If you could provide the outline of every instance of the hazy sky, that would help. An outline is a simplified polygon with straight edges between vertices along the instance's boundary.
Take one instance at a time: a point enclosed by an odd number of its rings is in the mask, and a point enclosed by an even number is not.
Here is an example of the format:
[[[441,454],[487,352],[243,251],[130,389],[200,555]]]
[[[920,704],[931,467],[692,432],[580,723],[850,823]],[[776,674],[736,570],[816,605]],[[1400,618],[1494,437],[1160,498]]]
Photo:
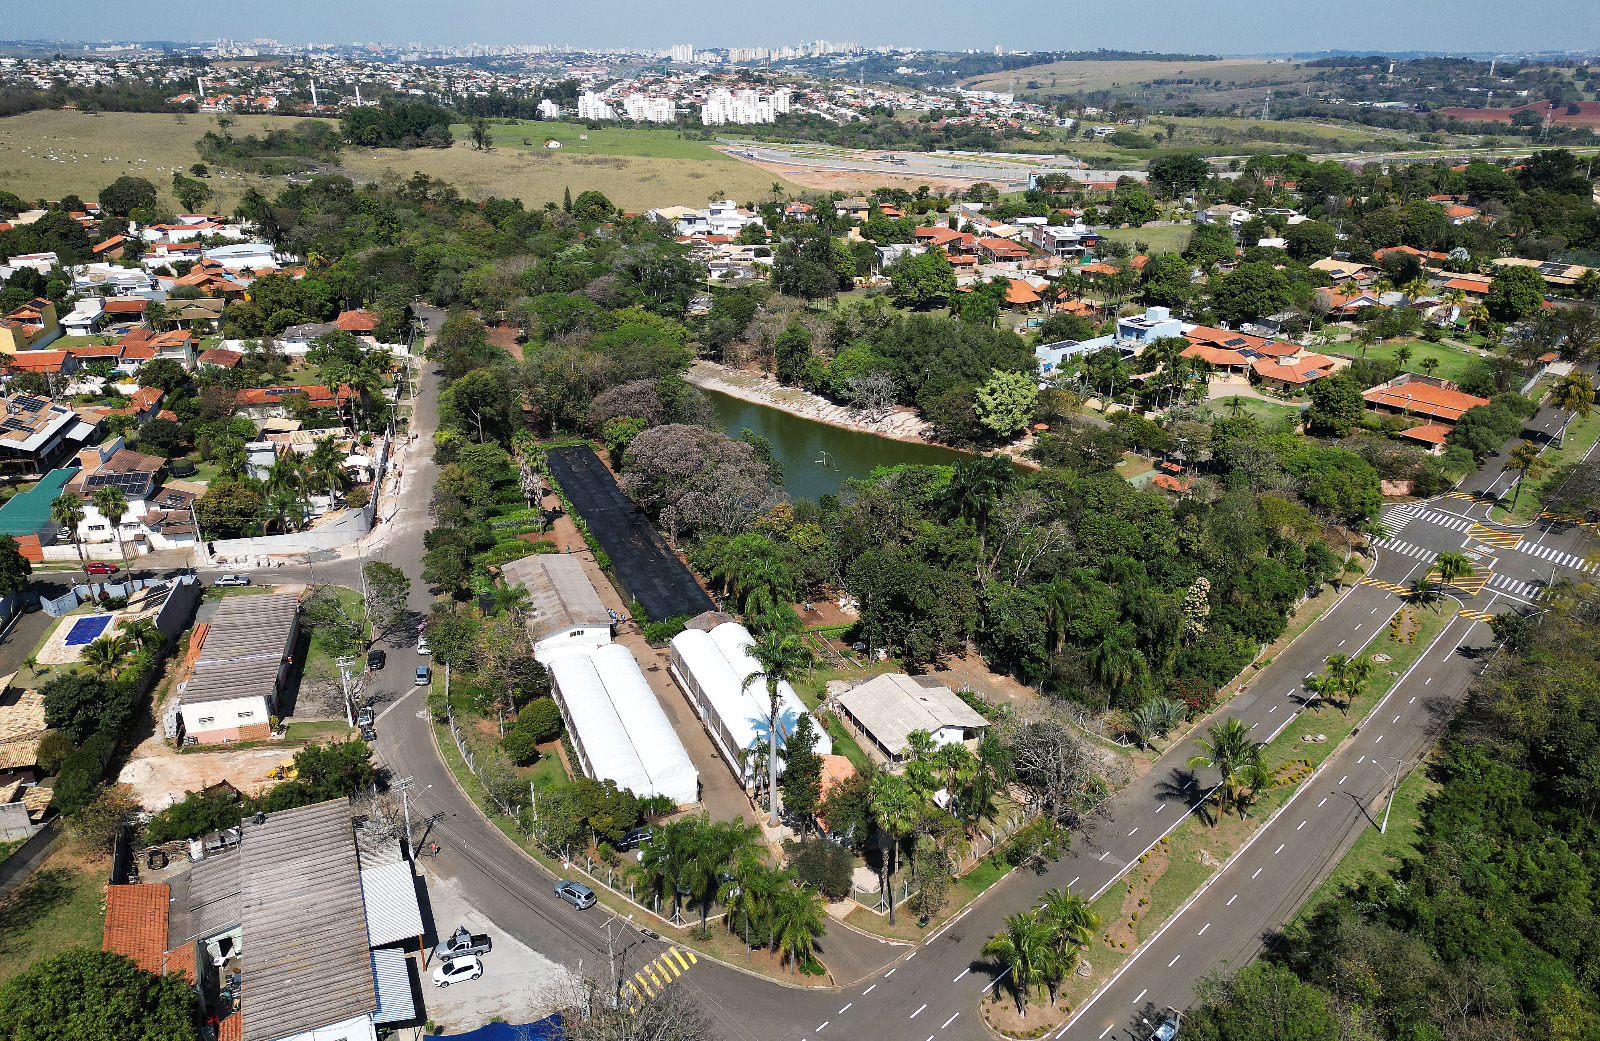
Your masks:
[[[135,39],[274,38],[286,43],[547,43],[583,46],[767,46],[818,39],[942,49],[1090,49],[1098,47],[1207,53],[1255,53],[1321,49],[1493,51],[1592,48],[1600,46],[1600,24],[1594,0],[1543,0],[1512,5],[1503,0],[1349,0],[1329,5],[1297,0],[1120,0],[1080,3],[977,0],[802,0],[790,3],[723,0],[597,0],[587,3],[526,2],[522,0],[279,0],[275,3],[197,4],[175,0],[42,0],[30,7],[32,36]]]

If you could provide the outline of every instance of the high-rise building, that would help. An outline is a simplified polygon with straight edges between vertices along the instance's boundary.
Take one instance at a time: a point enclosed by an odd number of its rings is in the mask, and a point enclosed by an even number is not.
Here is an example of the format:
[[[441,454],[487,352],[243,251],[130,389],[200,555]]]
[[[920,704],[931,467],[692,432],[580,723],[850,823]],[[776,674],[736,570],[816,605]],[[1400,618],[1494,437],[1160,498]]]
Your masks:
[[[672,122],[675,118],[675,106],[671,98],[636,93],[625,96],[622,101],[624,113],[627,118],[639,121]]]
[[[671,60],[675,62],[684,63],[692,63],[695,58],[694,46],[687,44],[683,45],[673,45],[671,49]]]
[[[590,92],[584,92],[579,95],[577,109],[577,119],[582,120],[607,120],[616,119],[617,115],[614,109],[604,101],[601,94]]]

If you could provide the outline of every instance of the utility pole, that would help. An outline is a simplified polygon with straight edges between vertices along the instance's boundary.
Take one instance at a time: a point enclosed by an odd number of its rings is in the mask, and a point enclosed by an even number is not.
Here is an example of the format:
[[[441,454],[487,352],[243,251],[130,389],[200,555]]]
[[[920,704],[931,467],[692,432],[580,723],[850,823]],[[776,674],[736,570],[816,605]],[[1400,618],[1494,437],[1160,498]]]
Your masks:
[[[405,824],[406,842],[406,851],[408,859],[414,856],[412,837],[408,793],[413,778],[409,775],[395,782],[402,796],[403,810]]]
[[[1380,834],[1385,834],[1392,804],[1397,793],[1400,779],[1407,762],[1398,758],[1390,757],[1396,764],[1391,780],[1391,787],[1389,796],[1386,802],[1384,817],[1380,825]]]
[[[620,998],[620,987],[621,981],[618,975],[614,947],[614,936],[611,928],[620,923],[614,918],[608,920],[605,929],[607,941],[607,952],[611,983],[609,1002],[610,1007],[614,1008],[618,1006]]]

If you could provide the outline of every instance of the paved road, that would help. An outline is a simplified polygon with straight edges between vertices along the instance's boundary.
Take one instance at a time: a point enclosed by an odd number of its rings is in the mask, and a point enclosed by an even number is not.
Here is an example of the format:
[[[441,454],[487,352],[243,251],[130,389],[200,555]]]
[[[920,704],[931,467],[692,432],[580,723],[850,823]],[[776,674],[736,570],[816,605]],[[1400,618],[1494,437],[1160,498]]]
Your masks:
[[[1399,602],[1395,593],[1428,567],[1434,553],[1466,546],[1486,572],[1465,604],[1473,612],[1452,623],[1367,722],[1204,892],[1174,919],[1059,1036],[1103,1038],[1118,1030],[1136,1030],[1147,1006],[1188,1005],[1196,977],[1220,964],[1243,965],[1292,913],[1370,822],[1394,759],[1413,761],[1433,742],[1493,641],[1485,617],[1500,610],[1524,609],[1551,569],[1580,565],[1588,540],[1582,528],[1541,524],[1519,530],[1481,524],[1484,507],[1469,492],[1493,489],[1499,468],[1493,461],[1463,485],[1469,494],[1386,510],[1396,533],[1381,547],[1373,573],[1268,665],[1222,714],[1240,718],[1265,741],[1291,725],[1303,707],[1303,679],[1334,653],[1353,653],[1380,634]],[[1104,820],[1076,839],[1072,852],[1040,873],[1015,872],[928,943],[914,950],[877,943],[834,925],[823,945],[848,948],[850,962],[884,966],[858,982],[823,992],[787,988],[703,959],[684,978],[687,989],[707,1004],[726,1038],[822,1041],[835,1034],[926,1041],[987,1036],[975,1017],[978,997],[995,983],[994,969],[976,955],[1004,914],[1035,902],[1043,889],[1062,884],[1094,898],[1183,817],[1212,780],[1181,766],[1197,750],[1190,740],[1168,750],[1158,768],[1111,800]],[[379,717],[379,755],[397,774],[413,777],[413,821],[443,848],[432,869],[455,877],[467,895],[519,940],[583,973],[605,976],[608,923],[625,967],[659,955],[661,947],[598,907],[582,914],[555,899],[547,876],[520,853],[460,794],[434,750],[419,688],[405,686],[420,660],[408,644],[394,649],[374,685],[398,698]],[[410,498],[377,555],[419,576],[433,466],[416,458]],[[434,428],[435,378],[428,376],[413,424],[426,444]],[[418,581],[411,606],[423,613],[432,599]],[[1553,421],[1548,411],[1529,421],[1536,431]]]

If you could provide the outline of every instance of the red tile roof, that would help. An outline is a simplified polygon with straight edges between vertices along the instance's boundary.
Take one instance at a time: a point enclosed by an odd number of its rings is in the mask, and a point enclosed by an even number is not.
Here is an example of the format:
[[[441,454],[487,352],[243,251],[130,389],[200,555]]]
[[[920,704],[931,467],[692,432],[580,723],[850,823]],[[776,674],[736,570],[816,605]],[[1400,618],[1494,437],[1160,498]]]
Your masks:
[[[1271,358],[1257,358],[1252,360],[1252,368],[1261,378],[1299,385],[1308,384],[1331,374],[1334,362],[1325,356],[1309,354],[1300,356],[1298,361],[1281,363]]]
[[[107,890],[103,950],[126,955],[143,969],[158,974],[163,973],[165,948],[169,915],[170,889],[166,884],[110,885]]]
[[[1010,278],[1005,300],[1008,304],[1019,306],[1027,306],[1039,303],[1041,299],[1038,293],[1026,282]]]
[[[1279,357],[1298,353],[1301,348],[1297,345],[1251,334],[1204,326],[1196,326],[1183,334],[1191,342],[1238,350],[1251,350],[1270,357]]]
[[[1400,436],[1435,445],[1444,444],[1453,427],[1441,424],[1425,424],[1401,432]]]
[[[1188,482],[1164,473],[1158,473],[1151,479],[1151,483],[1158,487],[1171,491],[1181,493],[1188,492],[1190,487]]]
[[[342,330],[352,332],[371,332],[382,322],[379,314],[362,309],[343,312],[337,317],[334,323],[336,327]]]
[[[1371,406],[1428,416],[1452,425],[1467,411],[1474,407],[1488,405],[1490,400],[1460,392],[1418,379],[1397,380],[1374,387],[1364,392],[1363,397]]]
[[[7,357],[5,361],[5,368],[16,371],[59,372],[63,367],[64,361],[69,356],[66,350],[37,350],[35,351],[21,351]]]
[[[213,365],[228,368],[232,368],[238,365],[243,359],[243,355],[238,352],[218,347],[212,347],[201,353],[197,360],[200,365]]]
[[[287,397],[296,393],[305,393],[309,399],[312,407],[333,407],[348,401],[355,395],[347,385],[340,387],[337,397],[327,386],[309,385],[245,390],[238,392],[235,401],[242,407],[252,407],[280,403]]]
[[[126,297],[124,298],[110,298],[105,301],[105,313],[110,314],[143,315],[149,301],[143,298]]]

